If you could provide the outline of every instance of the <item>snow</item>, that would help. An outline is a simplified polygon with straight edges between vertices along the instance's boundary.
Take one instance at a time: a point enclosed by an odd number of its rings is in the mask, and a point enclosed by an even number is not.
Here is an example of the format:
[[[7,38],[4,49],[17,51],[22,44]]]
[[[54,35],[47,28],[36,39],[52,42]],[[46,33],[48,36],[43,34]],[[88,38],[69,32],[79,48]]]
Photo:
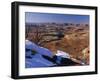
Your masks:
[[[26,39],[25,44],[26,49],[34,50],[38,53],[42,55],[46,55],[47,56],[52,57],[52,55],[53,53],[49,50],[45,48],[39,46],[32,42],[28,40],[27,41]]]
[[[26,40],[25,43],[25,49],[26,47],[25,54],[25,67],[28,68],[40,67],[44,67],[57,66],[57,64],[61,64],[61,62],[62,58],[66,58],[67,59],[68,58],[69,60],[70,56],[68,53],[67,53],[60,50],[57,50],[57,53],[55,54],[57,58],[55,61],[55,63],[51,61],[53,60],[49,60],[43,57],[46,56],[51,59],[53,59],[53,55],[54,55],[49,49],[42,47],[39,46],[32,42],[28,40]]]
[[[26,52],[25,66],[26,68],[39,67],[43,67],[52,66],[57,65],[53,63],[42,57],[42,55],[47,55],[45,56],[51,57],[52,56],[52,52],[49,50],[45,48],[39,46],[32,42],[28,40],[26,40],[25,43],[25,48],[29,50],[27,51]],[[33,55],[32,50],[36,51],[35,55],[34,53]],[[27,58],[27,56],[30,57],[32,58]]]
[[[26,68],[37,67],[42,67],[53,66],[57,64],[54,64],[51,62],[45,59],[40,55],[42,54],[34,54],[36,55],[32,55],[32,59],[26,59]]]
[[[57,50],[56,56],[59,56],[65,58],[70,58],[70,55],[67,53],[60,50]]]

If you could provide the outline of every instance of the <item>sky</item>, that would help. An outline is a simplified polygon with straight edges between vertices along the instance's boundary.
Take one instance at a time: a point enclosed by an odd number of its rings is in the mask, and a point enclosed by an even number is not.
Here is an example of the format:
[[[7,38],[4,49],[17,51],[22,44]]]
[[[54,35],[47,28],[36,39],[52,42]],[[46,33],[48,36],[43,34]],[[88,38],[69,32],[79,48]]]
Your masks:
[[[60,23],[69,23],[82,24],[89,24],[89,15],[79,15],[65,14],[61,14],[47,13],[43,13],[29,12],[25,12],[25,22],[28,23],[53,23],[51,22]]]

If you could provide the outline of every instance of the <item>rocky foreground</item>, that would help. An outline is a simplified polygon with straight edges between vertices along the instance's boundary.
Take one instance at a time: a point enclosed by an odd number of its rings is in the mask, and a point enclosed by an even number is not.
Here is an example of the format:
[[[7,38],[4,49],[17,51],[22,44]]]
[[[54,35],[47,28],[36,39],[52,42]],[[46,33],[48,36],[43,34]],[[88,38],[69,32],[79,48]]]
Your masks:
[[[89,27],[78,27],[80,28],[76,27],[70,27],[67,29],[66,30],[64,38],[60,39],[62,40],[57,41],[53,41],[45,44],[44,47],[48,48],[49,49],[54,52],[55,55],[58,49],[63,51],[69,53],[69,55],[73,58],[77,59],[79,61],[83,61],[87,66],[89,63],[89,54],[90,56],[89,50],[90,52],[89,47]]]
[[[60,50],[57,50],[57,52],[54,56],[54,53],[50,50],[46,48],[42,47],[39,46],[32,42],[28,40],[26,40],[25,43],[25,67],[28,68],[43,67],[47,67],[62,66],[71,66],[80,65],[84,65],[83,62],[78,61],[75,59],[71,58],[69,54]]]

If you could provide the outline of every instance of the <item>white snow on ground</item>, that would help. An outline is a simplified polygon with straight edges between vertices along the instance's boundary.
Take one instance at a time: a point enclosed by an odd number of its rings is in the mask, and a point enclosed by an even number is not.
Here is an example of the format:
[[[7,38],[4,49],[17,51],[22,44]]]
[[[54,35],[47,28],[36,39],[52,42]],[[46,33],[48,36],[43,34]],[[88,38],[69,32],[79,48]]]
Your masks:
[[[70,58],[70,55],[68,53],[58,50],[57,51],[56,56],[60,56],[64,58]]]
[[[25,61],[25,66],[26,68],[39,67],[45,67],[52,66],[57,65],[48,60],[42,57],[42,55],[47,55],[45,56],[51,57],[53,53],[49,50],[45,48],[39,46],[32,42],[28,40],[26,40],[25,43],[25,48],[29,50],[25,52],[26,56]],[[34,53],[33,55],[32,50],[36,51],[35,55]],[[31,58],[28,58],[29,57]]]
[[[35,50],[36,52],[42,54],[40,55],[45,55],[51,57],[52,57],[52,55],[53,53],[49,50],[45,48],[39,46],[32,42],[28,40],[26,40],[25,43],[25,48],[32,50]]]

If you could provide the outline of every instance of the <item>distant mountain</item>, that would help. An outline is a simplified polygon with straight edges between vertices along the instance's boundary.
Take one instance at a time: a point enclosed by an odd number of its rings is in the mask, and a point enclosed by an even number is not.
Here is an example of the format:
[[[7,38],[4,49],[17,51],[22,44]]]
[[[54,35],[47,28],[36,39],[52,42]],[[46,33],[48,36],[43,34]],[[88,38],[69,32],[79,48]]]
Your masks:
[[[81,26],[85,27],[89,27],[89,24],[80,24],[68,23],[53,23],[55,22],[49,23],[50,22],[46,23],[29,23],[27,22],[25,23],[26,27],[52,27],[50,26],[57,27],[81,27]]]

